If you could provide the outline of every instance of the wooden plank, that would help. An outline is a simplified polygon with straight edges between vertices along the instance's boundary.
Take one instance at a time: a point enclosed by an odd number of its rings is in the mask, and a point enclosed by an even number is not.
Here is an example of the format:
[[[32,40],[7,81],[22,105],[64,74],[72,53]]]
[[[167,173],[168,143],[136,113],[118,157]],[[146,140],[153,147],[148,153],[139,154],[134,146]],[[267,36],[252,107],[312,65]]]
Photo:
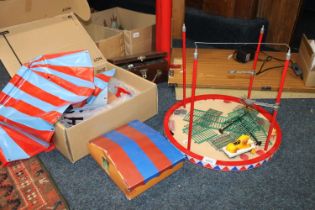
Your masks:
[[[232,96],[237,97],[246,97],[247,95],[247,90],[231,89],[221,88],[223,89],[209,88],[197,88],[196,91],[196,95],[213,94],[219,94]],[[277,95],[277,91],[271,91],[253,90],[252,93],[252,98],[255,99],[275,99]],[[315,92],[296,92],[284,91],[282,95],[282,98],[315,98]],[[183,98],[183,89],[180,85],[175,87],[175,92],[176,100],[182,100]],[[189,98],[191,95],[191,88],[187,88],[186,90],[186,94]]]
[[[257,17],[267,18],[269,22],[269,26],[268,30],[267,39],[266,37],[267,42],[279,42],[290,43],[291,39],[294,29],[297,18],[300,10],[301,4],[301,0],[276,0],[278,1],[270,0],[259,0],[258,10]]]
[[[184,22],[185,10],[185,0],[173,0],[172,3],[172,37],[175,38],[181,38],[182,34],[182,26]]]
[[[227,0],[223,1],[211,0],[206,0],[208,1],[203,1],[203,5],[202,10],[208,13],[213,15],[217,15],[227,17],[234,17],[234,10],[236,2],[236,0]]]
[[[252,67],[252,62],[244,63],[246,64],[236,62],[234,59],[230,58],[233,53],[233,50],[211,49],[199,49],[198,75],[197,76],[197,88],[229,89],[236,90],[247,90],[249,81],[249,75],[240,75],[232,76],[228,74],[228,70],[250,70]],[[277,68],[265,72],[255,77],[253,88],[255,90],[262,91],[260,90],[278,91],[282,68]],[[315,93],[315,87],[306,87],[301,79],[294,74],[292,70],[289,70],[287,74],[284,91],[310,93]],[[191,84],[191,77],[193,58],[193,49],[187,49],[187,82],[188,88]],[[180,88],[182,85],[182,74],[181,69],[175,69],[173,77],[169,77],[169,84],[175,84]],[[181,48],[174,48],[172,51],[172,60],[174,63],[174,58],[178,58],[176,62],[181,62]],[[283,62],[273,60],[266,63],[264,67],[265,68],[276,66],[283,65]],[[285,53],[273,52],[268,52],[268,54],[281,59],[285,59]],[[292,60],[296,62],[297,54],[293,53]],[[263,61],[258,61],[257,68],[259,69]],[[263,59],[266,55],[260,54],[259,58]]]
[[[258,0],[226,0],[222,1],[214,0],[187,0],[186,2],[187,6],[196,8],[197,9],[203,10],[203,11],[212,15],[216,15],[226,17],[231,17],[247,19],[252,19],[256,17],[257,10]]]
[[[258,2],[258,0],[237,0],[235,5],[234,8],[234,17],[245,19],[252,19],[256,18]]]
[[[193,8],[202,10],[203,5],[203,1],[205,0],[186,0],[186,3],[187,7],[191,7]]]

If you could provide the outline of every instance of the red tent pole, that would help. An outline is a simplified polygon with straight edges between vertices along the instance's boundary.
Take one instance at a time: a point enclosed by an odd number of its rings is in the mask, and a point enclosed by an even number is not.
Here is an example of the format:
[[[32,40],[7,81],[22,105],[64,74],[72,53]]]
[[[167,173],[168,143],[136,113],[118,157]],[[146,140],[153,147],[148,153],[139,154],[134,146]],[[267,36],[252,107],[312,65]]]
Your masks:
[[[253,83],[256,70],[256,67],[257,63],[260,50],[263,37],[264,31],[264,26],[262,26],[260,32],[259,38],[256,50],[254,60],[253,62],[252,73],[250,77],[249,85],[248,90],[248,94],[247,98],[251,98],[251,95]]]
[[[156,50],[159,51],[167,52],[166,60],[170,63],[171,43],[171,26],[172,6],[172,0],[156,0]]]
[[[161,47],[161,34],[160,36],[161,32],[161,21],[162,23],[161,16],[161,9],[162,11],[161,7],[162,1],[160,0],[156,0],[156,50],[159,51]]]
[[[183,95],[184,109],[186,106],[185,102],[186,98],[186,29],[185,24],[183,24],[182,31],[182,59],[183,75]]]
[[[188,141],[187,148],[190,152],[192,136],[193,122],[194,111],[195,93],[196,86],[197,74],[198,58],[198,54],[197,49],[196,47],[194,54],[193,70],[192,81],[192,88],[191,98],[190,113],[189,124]]]
[[[291,53],[289,49],[286,55],[286,58],[284,66],[282,73],[282,75],[278,92],[276,100],[276,105],[279,106],[281,101],[281,97],[283,90],[284,85],[287,72],[290,63]],[[276,108],[273,113],[272,120],[270,124],[268,133],[266,141],[264,148],[264,150],[267,150],[268,148],[269,143],[276,119],[278,111]]]

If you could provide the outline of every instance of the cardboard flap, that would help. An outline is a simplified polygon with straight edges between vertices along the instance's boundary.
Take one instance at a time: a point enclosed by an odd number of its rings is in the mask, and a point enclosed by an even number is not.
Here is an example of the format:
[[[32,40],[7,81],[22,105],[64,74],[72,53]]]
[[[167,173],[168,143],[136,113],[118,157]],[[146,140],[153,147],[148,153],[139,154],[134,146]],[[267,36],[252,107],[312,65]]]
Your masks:
[[[111,27],[113,18],[116,18],[119,26],[120,25],[125,30],[136,30],[150,26],[154,25],[155,23],[155,15],[138,12],[118,7],[113,8],[93,13],[91,20],[94,24],[110,27]]]
[[[155,15],[143,13],[138,12],[122,8],[117,8],[117,15],[119,19],[121,25],[127,30],[131,30],[138,29],[150,26],[155,24]]]
[[[313,56],[314,52],[310,44],[309,45],[309,41],[305,34],[303,34],[302,37],[300,46],[304,45],[306,49],[307,53],[307,55],[312,56]]]
[[[2,0],[0,3],[0,28],[11,26],[32,21],[55,16],[61,14],[65,14],[70,12],[74,12],[77,15],[84,20],[88,20],[90,17],[90,9],[87,0],[34,0]]]
[[[64,156],[69,158],[71,162],[73,162],[72,157],[71,150],[68,144],[66,131],[64,127],[61,123],[58,122],[55,127],[56,127],[55,132],[53,138],[54,143],[55,145],[58,149]]]
[[[88,21],[90,19],[91,15],[90,8],[88,3],[87,0],[70,0],[72,7],[72,11],[80,18],[85,21]]]
[[[39,55],[61,52],[86,49],[89,51],[94,67],[97,68],[103,65],[106,61],[106,60],[98,49],[93,41],[79,22],[75,15],[68,13],[70,14],[55,16],[53,17],[14,26],[3,29],[9,31],[6,35],[6,39],[2,36],[0,36],[0,57],[4,65],[8,70],[12,77],[20,67],[19,60],[23,63],[30,61]],[[8,41],[18,58],[18,60],[7,42]]]
[[[81,22],[86,30],[94,41],[96,42],[107,39],[114,36],[118,35],[122,35],[122,32],[108,28],[99,25],[93,24],[86,24]]]

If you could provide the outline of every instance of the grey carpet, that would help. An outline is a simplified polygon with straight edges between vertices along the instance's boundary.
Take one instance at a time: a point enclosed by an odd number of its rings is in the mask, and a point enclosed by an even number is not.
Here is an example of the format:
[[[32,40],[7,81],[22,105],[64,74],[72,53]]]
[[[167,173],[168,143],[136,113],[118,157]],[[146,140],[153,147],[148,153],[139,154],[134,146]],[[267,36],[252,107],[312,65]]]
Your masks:
[[[73,165],[68,161],[57,151],[41,154],[40,157],[49,171],[72,209],[80,210],[97,209],[176,209],[291,209],[315,209],[315,181],[314,177],[315,169],[314,163],[315,159],[315,99],[292,99],[283,100],[278,119],[283,132],[283,141],[279,150],[270,162],[259,168],[243,172],[220,172],[209,170],[187,162],[182,169],[168,178],[147,191],[139,197],[131,201],[127,200],[122,193],[100,168],[89,155]],[[174,90],[165,84],[159,84],[159,114],[146,122],[146,123],[163,133],[162,123],[165,113],[175,101]]]

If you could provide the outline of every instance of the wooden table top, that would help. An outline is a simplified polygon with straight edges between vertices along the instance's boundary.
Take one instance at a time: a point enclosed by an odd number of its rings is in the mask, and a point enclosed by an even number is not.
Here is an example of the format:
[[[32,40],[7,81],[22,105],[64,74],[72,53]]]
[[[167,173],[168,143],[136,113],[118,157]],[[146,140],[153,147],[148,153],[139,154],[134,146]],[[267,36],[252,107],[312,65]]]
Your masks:
[[[198,49],[198,60],[197,83],[197,87],[239,89],[247,89],[249,82],[249,75],[233,75],[227,74],[229,70],[252,70],[253,61],[244,64],[236,61],[232,58],[233,50],[213,49]],[[254,90],[278,90],[282,71],[283,67],[272,69],[255,76],[253,87]],[[303,80],[299,77],[295,75],[292,69],[289,69],[287,73],[284,91],[301,92],[315,92],[315,87],[306,87]],[[187,87],[191,85],[193,54],[194,49],[187,49]],[[182,73],[181,69],[175,68],[170,70],[174,72],[173,76],[169,76],[169,84],[175,84],[182,87]],[[265,59],[269,55],[281,59],[285,59],[286,54],[283,52],[270,52],[260,53],[259,58],[261,60]],[[181,48],[172,48],[172,58],[171,62],[175,64],[181,64]],[[273,59],[265,63],[263,69],[278,66],[283,66],[284,62]],[[296,53],[292,53],[292,61],[295,62],[298,57]],[[257,65],[256,72],[261,68],[262,61],[258,61]]]

